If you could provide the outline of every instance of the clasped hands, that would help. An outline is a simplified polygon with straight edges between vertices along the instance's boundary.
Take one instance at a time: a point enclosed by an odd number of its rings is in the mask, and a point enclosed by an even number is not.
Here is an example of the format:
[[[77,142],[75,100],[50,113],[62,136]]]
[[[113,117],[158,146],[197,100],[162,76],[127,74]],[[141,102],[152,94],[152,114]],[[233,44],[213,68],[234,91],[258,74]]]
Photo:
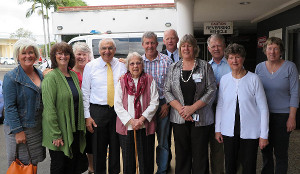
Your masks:
[[[129,124],[131,125],[133,130],[139,130],[143,125],[146,118],[143,116],[142,115],[139,119],[135,119],[133,118],[129,120]]]
[[[193,115],[196,110],[193,105],[189,105],[191,106],[183,106],[179,109],[181,110],[178,110],[179,113],[182,118],[187,121],[193,121],[192,115]]]

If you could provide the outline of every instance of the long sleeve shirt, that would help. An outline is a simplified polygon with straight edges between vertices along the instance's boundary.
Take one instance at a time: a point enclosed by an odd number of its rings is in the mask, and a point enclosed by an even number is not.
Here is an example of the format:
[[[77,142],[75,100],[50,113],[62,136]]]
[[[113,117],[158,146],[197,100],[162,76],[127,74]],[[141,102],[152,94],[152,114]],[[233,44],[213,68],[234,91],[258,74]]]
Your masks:
[[[83,74],[82,87],[84,110],[85,119],[90,117],[90,103],[94,104],[103,105],[107,105],[107,68],[106,61],[105,63],[101,57],[100,58],[92,60],[92,61],[86,64]],[[113,58],[111,62],[110,62],[113,73],[114,84],[114,88],[116,88],[119,79],[121,75],[125,74],[127,70],[124,64],[120,62],[119,62],[117,58]]]
[[[268,105],[271,113],[290,113],[290,107],[298,108],[299,104],[299,81],[298,72],[295,64],[289,61],[285,61],[279,69],[273,74],[268,71],[265,62],[258,64],[255,71],[261,80],[263,84],[266,94]]]
[[[222,135],[229,136],[234,136],[234,129],[236,109],[237,99],[239,100],[240,120],[240,137],[243,139],[254,139],[261,138],[268,139],[269,121],[269,114],[267,102],[263,86],[258,76],[254,73],[248,72],[243,78],[239,79],[234,78],[231,73],[225,75],[221,78],[219,90],[219,95],[217,107],[216,112],[216,117],[215,132],[221,132]]]
[[[134,104],[134,95],[128,95],[128,111],[123,107],[122,96],[122,90],[120,82],[118,82],[116,89],[114,101],[114,108],[123,125],[127,126],[127,130],[133,130],[131,125],[127,122],[131,119],[135,117]],[[151,100],[149,105],[145,111],[142,114],[150,123],[157,110],[159,103],[158,99],[159,97],[157,90],[155,81],[153,80],[150,87],[150,96]],[[133,78],[136,87],[138,82],[138,78]],[[143,109],[143,107],[142,96],[140,96],[140,101]]]

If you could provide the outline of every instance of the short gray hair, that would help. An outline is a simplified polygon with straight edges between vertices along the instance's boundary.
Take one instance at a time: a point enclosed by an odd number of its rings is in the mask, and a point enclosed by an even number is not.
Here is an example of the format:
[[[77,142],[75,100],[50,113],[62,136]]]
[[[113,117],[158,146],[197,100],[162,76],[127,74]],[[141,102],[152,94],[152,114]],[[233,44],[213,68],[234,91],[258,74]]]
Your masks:
[[[88,45],[84,42],[77,42],[73,45],[72,49],[73,48],[74,55],[76,51],[80,51],[85,53],[89,53],[88,54],[89,59],[91,59],[91,50]]]
[[[212,34],[207,40],[207,44],[209,47],[211,39],[215,39],[220,40],[223,44],[225,47],[225,39],[223,35],[219,34]]]
[[[114,40],[111,38],[103,38],[105,39],[101,39],[99,42],[99,49],[101,49],[100,46],[102,43],[103,42],[112,42],[114,47],[115,48],[116,48],[116,44]]]
[[[158,43],[157,36],[154,32],[150,31],[148,31],[144,33],[142,37],[142,43],[143,43],[145,38],[149,38],[147,39],[151,38],[154,38],[156,42],[157,43]]]
[[[176,30],[174,29],[167,29],[169,30],[165,30],[164,33],[163,39],[165,39],[165,33],[172,31],[174,32],[176,37],[178,38],[178,34]]]
[[[142,64],[142,68],[144,68],[144,61],[141,55],[140,54],[136,52],[131,52],[133,53],[129,53],[126,59],[126,67],[128,71],[129,69],[129,63],[133,57],[135,57],[139,58]]]
[[[36,58],[36,60],[38,60],[40,56],[39,49],[37,45],[33,40],[25,38],[26,39],[20,39],[14,44],[13,49],[13,56],[16,62],[18,62],[20,52],[22,52],[25,48],[25,50],[29,48],[29,47],[33,47]]]

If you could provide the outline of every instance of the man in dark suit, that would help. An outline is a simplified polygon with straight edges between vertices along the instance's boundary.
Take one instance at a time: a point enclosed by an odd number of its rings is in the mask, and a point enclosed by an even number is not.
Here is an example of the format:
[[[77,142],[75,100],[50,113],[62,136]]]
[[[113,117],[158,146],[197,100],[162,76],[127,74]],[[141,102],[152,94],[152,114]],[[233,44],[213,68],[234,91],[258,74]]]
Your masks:
[[[180,60],[178,51],[177,44],[179,41],[178,35],[175,29],[169,29],[164,32],[164,36],[163,40],[164,44],[166,47],[161,53],[165,54],[166,55],[172,59],[174,63]],[[168,159],[168,167],[167,171],[169,171],[171,167],[170,163],[172,159],[171,147],[171,143],[172,127],[170,123],[170,133],[168,138],[169,146],[169,151],[170,151]]]
[[[177,44],[179,40],[177,32],[173,29],[169,29],[164,32],[164,36],[163,41],[166,47],[166,49],[161,52],[169,57],[175,62],[179,61],[180,58],[179,57],[178,51]]]

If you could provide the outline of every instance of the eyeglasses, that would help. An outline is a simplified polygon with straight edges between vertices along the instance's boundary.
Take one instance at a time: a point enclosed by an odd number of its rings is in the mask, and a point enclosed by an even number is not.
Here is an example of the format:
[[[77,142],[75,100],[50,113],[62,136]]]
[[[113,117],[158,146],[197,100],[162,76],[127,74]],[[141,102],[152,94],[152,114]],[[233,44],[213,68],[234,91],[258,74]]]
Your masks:
[[[142,64],[141,62],[135,62],[137,63],[132,62],[128,65],[132,66],[137,65],[138,66]]]
[[[56,55],[63,56],[63,55],[66,56],[70,56],[70,53],[57,52]]]

